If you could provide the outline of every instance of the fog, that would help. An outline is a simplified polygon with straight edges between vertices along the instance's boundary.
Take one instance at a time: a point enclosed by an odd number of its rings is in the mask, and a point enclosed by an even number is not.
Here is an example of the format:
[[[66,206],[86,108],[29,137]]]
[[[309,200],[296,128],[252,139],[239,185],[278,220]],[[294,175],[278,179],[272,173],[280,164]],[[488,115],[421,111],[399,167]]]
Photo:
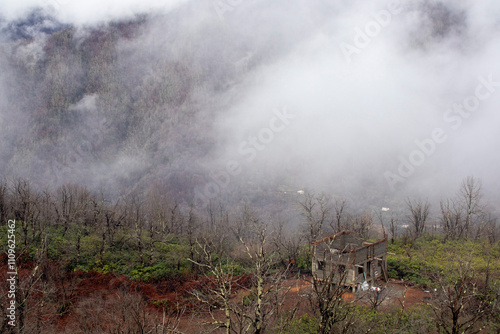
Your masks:
[[[81,26],[87,26],[105,23],[114,20],[124,20],[133,18],[137,15],[146,14],[157,11],[167,12],[188,1],[185,0],[147,0],[143,1],[127,0],[107,0],[103,1],[95,0],[84,1],[70,0],[24,0],[16,2],[10,1],[3,1],[0,5],[0,11],[4,19],[8,21],[13,21],[24,18],[31,13],[34,8],[40,9],[56,18],[59,22]]]
[[[500,93],[500,3],[493,1],[346,1],[331,3],[327,1],[145,1],[71,1],[28,1],[0,4],[4,37],[38,5],[51,23],[75,27],[74,44],[82,43],[97,29],[109,29],[108,22],[137,21],[133,36],[116,40],[116,74],[121,86],[113,93],[89,90],[65,109],[79,121],[62,129],[56,139],[39,139],[34,131],[36,97],[24,98],[21,92],[33,86],[26,77],[19,76],[14,60],[20,59],[25,69],[44,61],[48,34],[35,27],[30,40],[7,39],[2,45],[0,91],[1,162],[5,177],[24,176],[50,187],[67,182],[83,183],[94,189],[141,189],[152,183],[162,183],[202,205],[213,199],[260,202],[270,193],[297,195],[298,190],[322,192],[371,205],[397,205],[406,195],[436,199],[452,196],[463,178],[471,174],[481,179],[489,199],[499,199]],[[133,106],[129,113],[145,119],[124,138],[114,133],[120,129],[121,105],[114,100],[151,101],[144,91],[148,86],[175,81],[175,88],[168,101],[140,105],[140,115]],[[68,71],[77,78],[80,65],[76,61]],[[163,70],[166,64],[177,64],[170,70]]]

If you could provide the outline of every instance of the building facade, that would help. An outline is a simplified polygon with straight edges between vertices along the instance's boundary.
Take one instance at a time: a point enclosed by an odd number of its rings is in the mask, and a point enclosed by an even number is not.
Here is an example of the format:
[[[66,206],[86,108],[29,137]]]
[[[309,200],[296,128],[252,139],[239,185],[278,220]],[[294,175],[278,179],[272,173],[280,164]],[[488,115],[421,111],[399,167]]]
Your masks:
[[[352,288],[353,292],[365,282],[370,285],[379,277],[387,281],[387,236],[375,242],[370,242],[364,241],[353,233],[348,231],[341,232],[313,243],[312,254],[312,273],[316,279],[321,280],[328,283],[339,284]]]

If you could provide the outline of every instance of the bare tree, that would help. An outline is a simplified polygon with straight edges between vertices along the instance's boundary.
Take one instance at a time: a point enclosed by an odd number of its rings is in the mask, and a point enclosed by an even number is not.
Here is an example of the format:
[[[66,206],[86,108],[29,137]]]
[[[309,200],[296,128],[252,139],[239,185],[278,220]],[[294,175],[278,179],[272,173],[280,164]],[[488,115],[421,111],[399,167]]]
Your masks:
[[[64,229],[63,232],[63,236],[66,234],[71,224],[79,225],[83,224],[84,217],[90,197],[90,192],[84,187],[72,184],[62,185],[57,191],[55,211],[56,211],[58,223],[62,225]]]
[[[237,219],[231,222],[231,229],[236,240],[238,241],[242,239],[247,239],[251,237],[251,229],[248,227],[255,224],[259,221],[253,209],[246,204],[242,208],[241,216]]]
[[[171,227],[173,221],[175,226],[175,218],[169,217],[173,210],[174,214],[177,210],[176,206],[175,208],[170,208],[171,204],[166,198],[166,197],[161,191],[158,185],[150,188],[148,192],[146,204],[146,215],[149,225],[150,229],[156,230],[160,235],[162,239],[167,236],[171,233],[173,233]]]
[[[394,243],[394,240],[397,236],[397,230],[398,218],[394,216],[393,212],[391,211],[389,219],[388,228],[391,235],[391,243]],[[386,227],[384,223],[384,212],[386,212],[390,210],[387,208],[383,208],[380,210],[376,211],[376,216],[378,219],[382,227],[384,234],[387,235]]]
[[[409,198],[406,202],[408,208],[410,212],[408,217],[410,222],[413,229],[413,233],[415,238],[421,236],[424,230],[426,222],[429,216],[430,204],[427,199],[424,203],[422,200],[417,200],[412,202]]]
[[[496,331],[497,333],[500,332],[500,287],[497,286],[496,289],[490,289],[489,298],[490,296],[491,305],[491,309],[488,315],[488,320],[491,325],[491,329]]]
[[[336,198],[334,202],[333,208],[335,212],[335,219],[330,221],[330,226],[332,230],[333,233],[335,234],[342,231],[342,230],[346,229],[347,220],[349,219],[349,214],[345,211],[347,211],[347,200],[343,198]]]
[[[374,286],[369,289],[366,294],[367,299],[369,304],[372,309],[377,310],[378,308],[384,301],[388,296],[388,292],[386,286],[382,288],[380,287]]]
[[[52,193],[46,190],[42,192],[38,198],[40,214],[38,228],[34,228],[32,231],[32,236],[31,240],[36,244],[41,243],[44,235],[45,235],[45,229],[52,224],[56,219],[55,206]]]
[[[30,182],[24,179],[19,179],[14,182],[12,201],[11,205],[13,209],[14,217],[20,224],[23,237],[23,244],[26,248],[28,244],[28,237],[29,229],[36,229],[39,222],[40,211],[38,205],[38,194],[34,191],[32,189]]]
[[[263,333],[269,325],[273,317],[277,317],[283,304],[285,296],[288,291],[282,284],[287,274],[289,266],[283,271],[271,272],[277,261],[277,257],[275,251],[272,247],[270,240],[271,233],[268,230],[268,225],[255,219],[253,225],[248,228],[252,231],[253,237],[249,240],[240,239],[241,244],[244,246],[246,254],[251,261],[252,267],[252,275],[254,278],[251,290],[253,300],[244,307],[243,317],[247,319],[252,329],[252,333],[259,334]]]
[[[499,238],[500,232],[500,230],[498,222],[496,217],[494,217],[490,214],[488,214],[487,224],[486,224],[485,228],[484,233],[487,237],[491,245],[497,242]]]
[[[207,306],[213,320],[205,323],[207,325],[213,326],[217,329],[224,329],[227,334],[243,332],[243,323],[235,321],[238,318],[243,318],[241,306],[231,300],[238,283],[238,277],[234,276],[233,268],[231,262],[225,261],[221,252],[222,246],[213,244],[209,239],[200,238],[197,242],[198,247],[196,256],[201,260],[197,261],[192,259],[188,259],[207,273],[206,282],[202,289],[197,289],[192,292],[193,296],[201,303]],[[223,320],[213,311],[219,309],[223,312]]]
[[[299,257],[302,239],[301,235],[296,233],[291,233],[286,230],[284,221],[279,221],[274,228],[274,232],[272,236],[272,242],[275,249],[280,262],[283,267],[287,267],[289,265],[294,265],[297,258]]]
[[[347,270],[341,270],[342,266],[333,265],[322,277],[312,276],[311,281],[312,289],[307,295],[311,309],[319,317],[318,333],[325,334],[327,333],[340,332],[335,330],[335,326],[343,322],[352,315],[350,305],[344,303],[343,295],[347,292],[343,285],[347,275]]]
[[[455,202],[449,200],[440,202],[441,214],[441,223],[443,227],[443,231],[446,239],[452,239],[450,240],[460,239],[464,232],[464,227],[462,223],[462,213],[461,209],[457,206]]]
[[[462,182],[461,186],[459,190],[459,197],[464,208],[465,213],[464,230],[465,237],[470,237],[472,234],[472,229],[475,222],[476,224],[475,218],[482,213],[482,208],[480,203],[482,196],[481,191],[482,185],[481,181],[473,176],[467,176]]]
[[[482,197],[481,190],[482,186],[481,181],[473,176],[467,176],[462,182],[454,200],[441,201],[441,220],[446,238],[451,239],[473,238],[477,240],[482,236],[487,235],[486,231],[491,229],[492,217],[488,213],[481,201]]]
[[[8,186],[6,182],[2,181],[0,181],[0,223],[3,224],[7,221],[9,213],[8,212],[9,207],[8,200]]]
[[[186,220],[186,232],[187,240],[189,248],[189,258],[196,259],[195,254],[196,239],[198,235],[199,222],[197,217],[194,211],[194,207],[192,205],[189,209],[188,216]],[[191,270],[195,271],[196,268],[193,262]]]
[[[248,263],[247,267],[251,269],[248,275],[240,277],[234,275],[232,261],[228,256],[223,254],[221,247],[212,243],[207,239],[198,239],[197,257],[201,260],[188,259],[207,272],[207,282],[202,290],[193,291],[193,295],[202,303],[207,305],[210,310],[219,309],[223,311],[222,318],[212,311],[212,320],[207,324],[224,329],[226,333],[264,333],[269,326],[277,319],[283,304],[288,289],[282,285],[288,271],[288,267],[283,270],[275,270],[279,260],[276,250],[273,245],[272,232],[269,231],[269,226],[247,211],[247,232],[245,238],[239,236],[239,258]],[[243,290],[245,298],[241,301],[233,298],[236,290]]]
[[[145,221],[144,226],[148,236],[146,245],[145,246],[148,250],[149,266],[155,261],[154,256],[154,244],[165,239],[172,234],[183,234],[185,222],[184,216],[181,211],[181,207],[176,201],[170,202],[165,194],[161,192],[161,188],[158,186],[153,186],[148,192],[144,205],[144,211]],[[190,217],[194,217],[192,209],[190,212]],[[188,234],[192,235],[193,230],[192,227]],[[194,223],[192,219],[189,223]]]
[[[368,239],[368,234],[370,229],[373,225],[373,218],[371,212],[362,212],[364,213],[352,216],[347,226],[349,230],[364,239]]]
[[[310,245],[322,235],[325,224],[331,224],[333,220],[331,216],[331,210],[332,210],[330,201],[328,197],[324,195],[317,195],[306,193],[303,201],[299,203],[303,211],[306,221],[306,225],[307,233],[306,231],[307,240]]]
[[[225,260],[224,245],[227,239],[227,234],[222,234],[215,238],[201,235],[195,242],[196,244],[193,253],[193,258],[189,258],[188,260],[199,267],[201,271],[206,273],[207,282],[202,289],[193,291],[192,294],[197,300],[208,308],[212,317],[212,321],[207,324],[219,329],[223,328],[227,334],[235,332],[234,314],[240,312],[238,308],[230,301],[237,279],[233,274],[232,269]],[[213,312],[214,309],[221,309],[225,315],[222,321]],[[217,220],[214,214],[212,227],[216,229],[216,225]]]
[[[456,256],[452,254],[449,264],[444,274],[440,273],[436,273],[432,279],[437,282],[439,287],[434,295],[430,305],[435,314],[436,322],[440,329],[449,334],[453,334],[473,332],[478,332],[482,329],[481,321],[487,317],[490,309],[490,303],[477,283],[478,281],[476,277],[477,270],[472,267],[470,260],[464,260],[463,256]]]
[[[395,239],[398,235],[398,221],[400,220],[391,213],[389,225],[389,229],[391,236],[391,244],[393,244]]]
[[[144,201],[137,196],[131,196],[126,200],[126,204],[128,211],[128,216],[126,217],[128,226],[132,226],[135,233],[136,245],[139,255],[141,265],[144,265],[144,251],[146,246],[144,243],[144,227],[146,222],[144,210]]]
[[[128,212],[128,207],[125,205],[121,205],[120,201],[117,200],[114,205],[110,205],[103,207],[103,224],[102,229],[97,229],[101,235],[101,245],[99,251],[99,259],[102,260],[106,246],[110,247],[116,244],[120,244],[115,238],[118,231],[124,226],[125,222]],[[129,236],[124,236],[124,238],[129,238]],[[123,245],[124,241],[123,239],[121,243]]]
[[[16,270],[17,274],[8,276],[10,283],[14,283],[16,287],[15,299],[16,315],[16,327],[7,326],[8,317],[4,317],[4,328],[10,328],[10,333],[15,333],[19,334],[31,332],[31,328],[37,326],[28,318],[32,313],[36,314],[47,301],[47,291],[46,286],[47,268],[48,260],[46,256],[46,244],[44,244],[36,253],[31,263],[25,263],[21,260],[22,254],[27,249],[23,246],[17,255],[15,272]],[[0,297],[0,306],[2,314],[6,314],[6,309],[9,304],[7,297],[6,284],[0,290],[2,293]]]
[[[72,328],[72,332],[77,333],[87,333],[91,334],[108,333],[116,334],[127,333],[176,334],[183,334],[178,329],[181,317],[184,312],[183,308],[169,313],[164,308],[161,313],[151,310],[150,306],[144,299],[144,297],[138,294],[121,291],[104,298],[100,293],[96,293],[78,303],[74,311],[79,315],[76,328]]]

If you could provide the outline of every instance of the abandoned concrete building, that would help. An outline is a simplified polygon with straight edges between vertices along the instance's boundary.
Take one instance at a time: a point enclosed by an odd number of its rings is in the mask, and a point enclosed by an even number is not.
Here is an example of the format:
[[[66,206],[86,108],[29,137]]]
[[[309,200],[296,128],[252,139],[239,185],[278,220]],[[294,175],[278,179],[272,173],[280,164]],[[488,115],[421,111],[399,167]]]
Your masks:
[[[313,243],[312,256],[312,273],[316,279],[322,280],[334,284],[342,284],[355,290],[365,282],[370,285],[379,277],[387,281],[387,236],[375,242],[367,242],[357,237],[354,233],[347,231],[341,232]]]

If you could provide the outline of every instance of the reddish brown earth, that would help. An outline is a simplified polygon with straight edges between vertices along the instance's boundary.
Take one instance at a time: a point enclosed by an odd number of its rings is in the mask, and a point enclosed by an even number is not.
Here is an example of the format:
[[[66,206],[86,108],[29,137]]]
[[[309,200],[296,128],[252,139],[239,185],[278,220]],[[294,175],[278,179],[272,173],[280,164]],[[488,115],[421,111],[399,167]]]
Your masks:
[[[404,282],[390,279],[382,293],[384,300],[378,309],[382,311],[387,311],[403,307],[407,309],[417,304],[426,302],[430,297],[431,293],[413,285],[412,282]],[[288,279],[283,283],[288,292],[283,307],[285,311],[297,308],[296,317],[300,317],[304,314],[311,312],[308,295],[312,289],[310,277],[298,279]],[[199,313],[195,314],[186,314],[182,319],[179,325],[179,330],[186,333],[199,333],[203,332],[203,322],[209,322],[213,320],[208,313]],[[344,302],[351,302],[357,304],[364,304],[368,305],[366,292],[359,291],[355,293],[347,292],[343,294]],[[233,298],[233,301],[241,301],[248,292],[244,290],[239,290]],[[217,319],[223,319],[223,312],[212,312]],[[385,285],[383,281],[380,285]]]
[[[381,305],[380,310],[388,310],[392,309],[396,307],[399,308],[404,307],[404,309],[410,308],[417,304],[426,303],[430,298],[431,294],[420,288],[413,285],[412,282],[403,282],[396,280],[390,279],[385,290],[381,295],[385,298]]]
[[[93,326],[107,324],[111,328],[120,327],[124,317],[140,310],[149,319],[178,321],[178,329],[185,333],[196,333],[203,332],[203,323],[213,321],[212,315],[219,319],[224,318],[220,309],[209,313],[207,306],[202,304],[194,298],[191,292],[211,284],[207,278],[194,275],[173,278],[157,282],[148,283],[132,281],[125,277],[91,271],[63,273],[59,264],[51,263],[42,268],[47,274],[38,280],[31,296],[33,309],[38,306],[39,299],[45,296],[44,308],[39,316],[45,328],[52,328],[54,333],[72,333],[76,327],[83,331]],[[392,279],[383,293],[385,298],[380,307],[382,311],[400,307],[408,308],[418,303],[426,302],[433,292],[425,292],[421,289]],[[308,296],[312,289],[309,277],[287,279],[283,284],[287,293],[283,305],[283,311],[297,309],[296,318],[311,311]],[[30,262],[21,264],[19,272],[21,285],[28,280],[34,269],[34,264]],[[367,304],[366,292],[344,293],[344,301]],[[234,302],[241,302],[249,291],[235,287]],[[0,277],[6,277],[6,258],[0,255]],[[250,276],[240,276],[238,284],[244,286],[249,284]],[[50,292],[41,293],[43,287]],[[28,315],[27,321],[35,321]],[[2,295],[6,296],[6,292],[1,290]],[[35,316],[37,312],[32,312],[31,317]],[[183,315],[176,319],[176,314]],[[3,296],[2,304],[6,303]],[[1,288],[5,290],[5,284]]]

